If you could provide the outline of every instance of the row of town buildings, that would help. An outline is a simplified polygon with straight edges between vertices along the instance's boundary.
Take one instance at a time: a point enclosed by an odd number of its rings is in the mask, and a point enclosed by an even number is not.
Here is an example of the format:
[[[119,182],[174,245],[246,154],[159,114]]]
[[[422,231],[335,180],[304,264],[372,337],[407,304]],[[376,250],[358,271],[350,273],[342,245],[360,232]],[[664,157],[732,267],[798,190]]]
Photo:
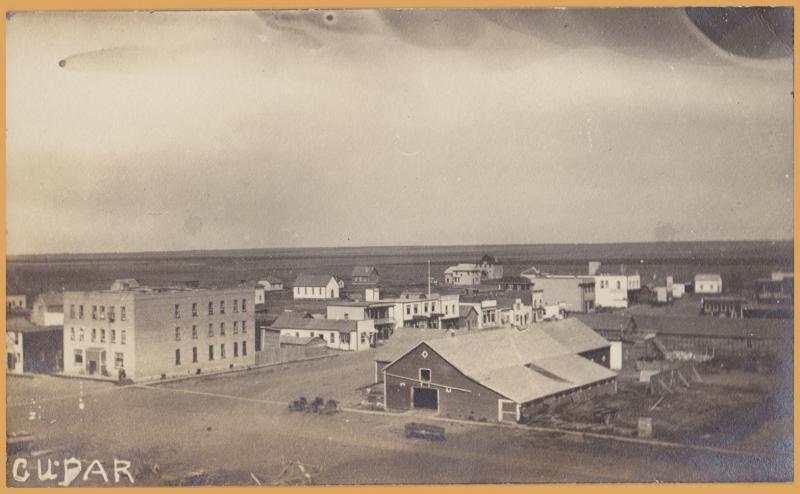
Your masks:
[[[300,275],[291,288],[294,299],[324,295],[324,313],[286,311],[266,318],[258,294],[285,289],[281,280],[271,277],[226,288],[201,288],[198,283],[175,283],[160,287],[140,286],[134,279],[116,280],[107,290],[77,291],[38,295],[29,309],[24,298],[12,295],[7,298],[7,363],[10,372],[56,372],[112,379],[123,377],[140,380],[248,367],[270,361],[265,356],[277,348],[312,345],[338,351],[363,351],[377,348],[407,329],[434,329],[471,332],[507,328],[524,331],[544,322],[562,320],[576,314],[591,314],[603,299],[599,292],[617,294],[619,304],[630,303],[640,285],[639,276],[606,272],[593,262],[587,275],[549,275],[532,268],[515,277],[504,276],[492,258],[481,259],[487,276],[479,285],[448,285],[438,290],[406,290],[385,296],[376,284],[376,269],[356,269],[363,291],[358,300],[340,298],[341,283],[333,276]],[[791,300],[789,273],[763,280],[758,289],[762,300]],[[617,369],[625,359],[621,332],[618,339],[610,338],[608,366]]]

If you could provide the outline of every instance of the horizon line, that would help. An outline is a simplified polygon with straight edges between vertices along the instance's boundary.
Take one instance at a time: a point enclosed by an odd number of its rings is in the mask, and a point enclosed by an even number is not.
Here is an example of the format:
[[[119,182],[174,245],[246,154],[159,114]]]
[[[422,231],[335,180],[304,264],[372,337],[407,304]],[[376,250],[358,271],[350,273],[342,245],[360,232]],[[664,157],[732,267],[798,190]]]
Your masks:
[[[143,255],[154,254],[176,254],[207,253],[231,251],[242,251],[253,252],[258,251],[332,249],[367,249],[412,248],[454,248],[477,247],[553,246],[564,245],[620,245],[643,244],[680,244],[737,243],[793,243],[793,238],[787,239],[754,239],[724,240],[680,240],[646,241],[600,242],[564,242],[542,243],[472,244],[408,244],[386,245],[338,246],[303,246],[293,247],[287,246],[267,247],[223,248],[168,250],[159,251],[153,250],[146,250],[91,252],[52,252],[29,254],[6,254],[6,259],[30,257],[65,256]]]

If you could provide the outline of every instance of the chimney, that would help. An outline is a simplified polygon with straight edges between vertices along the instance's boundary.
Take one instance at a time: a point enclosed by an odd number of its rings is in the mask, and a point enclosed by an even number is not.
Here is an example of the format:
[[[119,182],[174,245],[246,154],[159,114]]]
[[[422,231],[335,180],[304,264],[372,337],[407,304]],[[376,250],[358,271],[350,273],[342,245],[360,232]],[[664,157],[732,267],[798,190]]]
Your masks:
[[[588,273],[591,277],[592,276],[596,275],[600,268],[601,264],[600,262],[596,261],[590,261],[588,265]]]

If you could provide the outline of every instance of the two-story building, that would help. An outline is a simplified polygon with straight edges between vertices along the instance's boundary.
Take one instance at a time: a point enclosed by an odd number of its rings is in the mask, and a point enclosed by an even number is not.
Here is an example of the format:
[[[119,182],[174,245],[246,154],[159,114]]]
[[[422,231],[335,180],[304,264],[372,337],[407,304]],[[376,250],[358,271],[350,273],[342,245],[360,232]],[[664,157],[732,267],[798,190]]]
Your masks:
[[[446,285],[457,286],[467,286],[480,284],[482,277],[482,269],[477,265],[469,263],[462,263],[457,265],[448,267],[444,272],[444,282]]]
[[[454,286],[464,286],[477,285],[488,280],[498,280],[503,278],[503,267],[494,256],[484,255],[478,263],[461,263],[447,268],[444,273],[444,284]]]
[[[401,327],[450,329],[458,327],[459,319],[459,302],[460,296],[456,294],[446,294],[434,293],[428,294],[420,292],[402,292],[399,297],[382,299],[382,302],[392,302],[395,306],[394,313],[397,318],[402,321]]]
[[[356,285],[374,285],[378,283],[380,278],[377,269],[373,266],[355,266],[351,273],[351,284]]]
[[[589,275],[593,277],[595,282],[595,306],[599,308],[627,308],[630,304],[638,299],[638,292],[641,287],[641,279],[638,273],[631,274],[626,272],[625,266],[619,266],[619,269],[602,266],[600,262],[595,261],[589,263]]]
[[[566,275],[555,275],[540,273],[535,267],[522,272],[521,276],[528,278],[533,282],[533,289],[543,291],[543,306],[557,306],[568,312],[593,312],[595,308],[595,280],[592,276]]]
[[[358,321],[367,320],[372,320],[376,333],[376,337],[378,341],[386,340],[393,334],[394,330],[402,324],[402,316],[396,312],[396,305],[393,301],[371,300],[357,301],[339,300],[334,301],[329,301],[326,306],[326,318],[330,320],[354,320]]]
[[[296,300],[303,299],[322,300],[339,299],[340,286],[337,280],[333,276],[329,275],[300,274],[296,279],[293,288],[293,298]]]
[[[252,286],[218,289],[138,286],[134,288],[64,293],[65,308],[63,337],[64,374],[103,376],[111,378],[126,377],[135,380],[144,380],[252,365],[254,361],[253,337],[254,333],[254,300]]]

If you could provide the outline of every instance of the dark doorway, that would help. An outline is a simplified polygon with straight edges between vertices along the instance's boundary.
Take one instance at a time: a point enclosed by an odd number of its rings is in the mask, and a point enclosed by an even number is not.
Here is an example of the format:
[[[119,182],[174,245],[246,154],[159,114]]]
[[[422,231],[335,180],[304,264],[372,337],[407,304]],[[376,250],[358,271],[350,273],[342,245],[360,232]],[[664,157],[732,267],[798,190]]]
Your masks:
[[[413,390],[413,407],[416,408],[429,409],[438,410],[438,390],[427,388],[414,388]]]

